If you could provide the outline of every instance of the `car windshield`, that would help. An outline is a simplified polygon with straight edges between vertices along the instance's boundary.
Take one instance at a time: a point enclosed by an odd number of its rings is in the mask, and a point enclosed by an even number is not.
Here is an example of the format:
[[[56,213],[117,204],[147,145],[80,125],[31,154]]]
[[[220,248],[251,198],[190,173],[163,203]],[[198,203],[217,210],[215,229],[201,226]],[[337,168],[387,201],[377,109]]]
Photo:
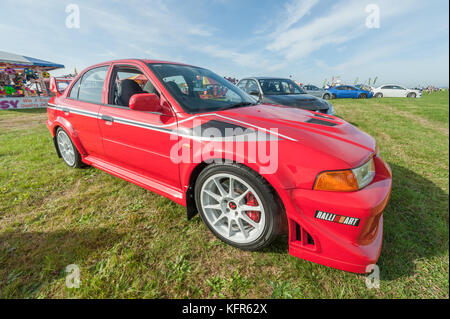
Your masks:
[[[260,79],[259,82],[261,86],[262,90],[265,95],[280,95],[301,94],[306,94],[306,92],[297,85],[294,81],[287,79]]]
[[[180,105],[187,113],[198,113],[222,110],[230,108],[248,106],[257,104],[256,100],[224,78],[206,69],[197,67],[174,64],[149,64],[150,68]]]

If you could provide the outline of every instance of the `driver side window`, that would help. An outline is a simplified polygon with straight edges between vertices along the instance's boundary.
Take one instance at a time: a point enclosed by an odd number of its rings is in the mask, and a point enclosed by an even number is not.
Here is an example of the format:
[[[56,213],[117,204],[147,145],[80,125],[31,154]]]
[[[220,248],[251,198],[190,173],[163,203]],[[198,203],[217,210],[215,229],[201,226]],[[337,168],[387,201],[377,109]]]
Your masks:
[[[143,72],[136,68],[131,66],[120,66],[115,68],[112,78],[109,100],[109,104],[125,107],[129,107],[129,101],[134,94],[149,93],[159,94],[151,82],[143,73]]]

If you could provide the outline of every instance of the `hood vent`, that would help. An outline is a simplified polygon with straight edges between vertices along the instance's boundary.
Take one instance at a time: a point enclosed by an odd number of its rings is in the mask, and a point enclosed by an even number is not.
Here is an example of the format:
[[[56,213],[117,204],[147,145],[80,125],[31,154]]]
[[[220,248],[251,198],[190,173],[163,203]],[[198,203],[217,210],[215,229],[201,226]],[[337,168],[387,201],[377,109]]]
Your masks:
[[[319,119],[311,118],[305,122],[319,125],[330,126],[336,126],[337,124],[337,123],[326,121]]]

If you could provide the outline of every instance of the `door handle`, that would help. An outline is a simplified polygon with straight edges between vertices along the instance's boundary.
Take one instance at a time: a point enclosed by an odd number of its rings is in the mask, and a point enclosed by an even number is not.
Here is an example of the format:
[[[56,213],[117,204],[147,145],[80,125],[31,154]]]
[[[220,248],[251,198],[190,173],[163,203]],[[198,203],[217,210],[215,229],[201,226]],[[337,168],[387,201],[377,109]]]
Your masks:
[[[105,115],[103,115],[102,114],[101,119],[108,122],[113,122],[113,117]]]

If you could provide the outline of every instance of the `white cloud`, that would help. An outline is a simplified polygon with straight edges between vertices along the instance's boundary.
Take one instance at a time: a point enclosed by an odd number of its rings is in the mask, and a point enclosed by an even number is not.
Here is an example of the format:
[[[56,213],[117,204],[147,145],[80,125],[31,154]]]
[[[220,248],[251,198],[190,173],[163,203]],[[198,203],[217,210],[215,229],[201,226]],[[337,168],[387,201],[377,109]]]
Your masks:
[[[284,5],[284,11],[280,19],[282,22],[278,26],[276,32],[273,34],[275,35],[288,29],[293,25],[300,21],[304,16],[308,14],[313,7],[318,3],[318,0],[292,0]]]
[[[281,22],[277,29],[286,30],[277,35],[266,47],[269,51],[280,54],[289,60],[299,59],[309,56],[314,52],[328,45],[337,44],[342,44],[362,36],[369,30],[365,27],[365,22],[367,15],[365,9],[368,2],[356,0],[350,1],[342,1],[329,8],[328,14],[319,16],[308,23],[295,27],[291,27],[296,21],[296,17],[295,12],[291,19]],[[406,3],[400,3],[383,0],[377,2],[381,10],[381,18],[386,19],[400,14],[404,14],[414,7],[414,2]],[[308,12],[315,3],[311,2],[312,6],[307,8]],[[297,1],[298,6],[303,2]]]

